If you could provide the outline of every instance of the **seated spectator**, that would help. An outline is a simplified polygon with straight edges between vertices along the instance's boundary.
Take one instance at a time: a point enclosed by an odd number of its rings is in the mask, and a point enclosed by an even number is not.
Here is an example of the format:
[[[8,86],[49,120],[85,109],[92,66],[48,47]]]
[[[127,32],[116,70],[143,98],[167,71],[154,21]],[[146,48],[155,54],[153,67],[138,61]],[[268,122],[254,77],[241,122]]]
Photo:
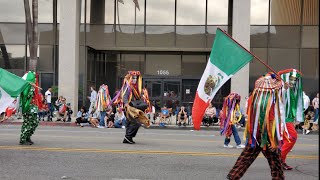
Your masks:
[[[117,128],[123,128],[124,130],[126,123],[126,118],[122,109],[121,108],[117,108],[117,111],[114,118],[114,127]]]
[[[66,122],[67,116],[68,116],[68,112],[70,112],[67,110],[72,108],[66,103],[66,99],[64,98],[62,98],[61,101],[61,103],[59,107],[58,116],[57,121],[61,121],[61,117],[63,121]]]
[[[160,120],[159,126],[160,124],[160,126],[164,126],[164,125],[166,118],[169,118],[170,114],[169,113],[169,109],[165,106],[164,105],[162,109],[161,107]]]
[[[77,114],[76,123],[77,125],[81,125],[81,127],[83,127],[82,123],[89,123],[88,119],[88,115],[89,116],[87,111],[85,107],[83,105],[80,110],[80,112],[79,110]]]
[[[178,119],[177,118],[178,122],[178,126],[181,126],[182,123],[184,127],[185,126],[186,126],[188,115],[187,117],[187,113],[184,106],[181,106],[180,111],[178,113],[178,117],[177,115]]]
[[[216,116],[216,109],[217,108],[213,107],[212,103],[209,103],[209,107],[207,107],[207,110],[206,108],[203,120],[203,124],[208,127],[213,123],[215,123],[219,120],[218,119]]]
[[[113,108],[111,107],[108,109],[107,110],[106,115],[104,119],[105,123],[105,126],[108,128],[113,128],[114,126],[114,121],[115,115],[113,111]]]
[[[94,106],[93,108],[92,106],[92,110],[89,116],[89,121],[93,127],[98,128],[99,124],[99,121],[100,117],[99,113]]]

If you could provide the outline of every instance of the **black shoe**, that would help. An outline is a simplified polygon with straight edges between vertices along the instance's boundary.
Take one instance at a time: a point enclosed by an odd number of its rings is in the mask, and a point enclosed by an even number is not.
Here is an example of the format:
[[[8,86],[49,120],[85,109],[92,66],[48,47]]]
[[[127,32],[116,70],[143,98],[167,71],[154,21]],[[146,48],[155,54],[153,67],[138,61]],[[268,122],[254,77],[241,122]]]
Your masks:
[[[30,143],[30,145],[34,144],[34,142],[30,139],[32,138],[27,138],[26,141]]]
[[[20,140],[19,145],[33,145],[31,143],[26,141],[27,142],[21,142]]]
[[[133,138],[128,137],[124,137],[123,143],[133,144],[134,143],[132,139]]]

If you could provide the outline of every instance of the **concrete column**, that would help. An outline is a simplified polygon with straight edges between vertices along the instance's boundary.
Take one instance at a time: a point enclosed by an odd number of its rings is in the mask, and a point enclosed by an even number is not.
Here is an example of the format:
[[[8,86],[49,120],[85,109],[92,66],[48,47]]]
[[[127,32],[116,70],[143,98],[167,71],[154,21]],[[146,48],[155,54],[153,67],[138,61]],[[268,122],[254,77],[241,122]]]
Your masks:
[[[233,9],[232,32],[232,37],[243,46],[247,49],[250,50],[250,6],[251,0],[234,0],[233,3]],[[240,106],[244,108],[245,108],[245,97],[248,95],[249,91],[249,64],[248,64],[244,67],[231,78],[231,92],[235,92],[241,95],[241,101]]]
[[[60,20],[59,43],[59,47],[58,86],[59,95],[66,97],[67,101],[71,103],[72,108],[74,112],[78,112],[78,96],[79,74],[79,36],[80,14],[80,0],[61,0],[60,3]]]

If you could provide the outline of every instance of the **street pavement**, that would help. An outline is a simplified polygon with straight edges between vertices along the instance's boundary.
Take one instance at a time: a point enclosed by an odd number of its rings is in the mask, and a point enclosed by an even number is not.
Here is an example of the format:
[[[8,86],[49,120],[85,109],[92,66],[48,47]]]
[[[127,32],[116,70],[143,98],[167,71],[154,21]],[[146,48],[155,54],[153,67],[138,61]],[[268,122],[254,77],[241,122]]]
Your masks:
[[[56,180],[60,179],[85,180],[152,180],[175,180],[183,179],[189,180],[224,179],[235,162],[242,150],[234,148],[230,149],[223,148],[224,137],[219,135],[219,130],[210,129],[197,131],[182,128],[160,129],[145,129],[141,127],[135,140],[137,144],[122,144],[125,129],[100,129],[88,127],[64,126],[39,126],[32,140],[36,143],[31,146],[22,146],[18,145],[21,126],[12,124],[0,124],[0,180]],[[319,137],[317,133],[308,135],[299,135],[298,140],[293,150],[288,156],[287,163],[295,168],[291,171],[285,171],[286,180],[294,180],[299,179],[314,180],[319,179]],[[267,161],[261,154],[251,166],[242,179],[255,180],[271,180],[270,170]],[[230,144],[235,145],[233,137]],[[244,133],[240,132],[241,138]]]

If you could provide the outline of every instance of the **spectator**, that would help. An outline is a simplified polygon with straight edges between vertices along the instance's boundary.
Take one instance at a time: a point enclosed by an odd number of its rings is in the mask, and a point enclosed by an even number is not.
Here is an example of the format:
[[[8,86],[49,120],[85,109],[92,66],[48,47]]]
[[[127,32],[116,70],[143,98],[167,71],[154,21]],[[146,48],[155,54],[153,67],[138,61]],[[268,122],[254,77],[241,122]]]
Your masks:
[[[178,119],[178,126],[181,126],[181,123],[184,127],[185,125],[186,127],[187,121],[188,116],[184,106],[181,106],[180,111],[178,113],[178,117],[177,115]]]
[[[91,95],[87,97],[90,101],[89,114],[90,114],[95,103],[97,98],[97,92],[93,86],[90,87]]]
[[[66,122],[66,119],[68,115],[68,109],[72,108],[66,103],[66,98],[62,98],[60,106],[59,105],[58,116],[57,121],[61,121],[61,117],[63,121]]]
[[[88,119],[89,113],[88,115],[87,111],[83,105],[80,110],[81,111],[78,111],[76,120],[76,124],[81,126],[82,127],[83,127],[83,123],[87,123],[89,122]]]
[[[312,105],[314,109],[315,116],[314,119],[314,123],[317,124],[318,124],[319,114],[319,94],[318,92],[316,96],[312,101]]]
[[[98,128],[99,124],[99,120],[100,116],[99,118],[99,113],[93,105],[92,110],[89,116],[89,121],[93,127]]]
[[[207,107],[206,111],[205,109],[205,114],[203,120],[203,124],[208,127],[213,123],[218,121],[217,117],[216,116],[216,109],[217,108],[213,107],[212,103],[209,103],[209,107]]]
[[[121,128],[125,129],[126,122],[126,118],[124,114],[122,109],[121,108],[117,108],[117,111],[114,118],[114,127],[117,128]]]
[[[164,125],[166,118],[169,118],[170,114],[169,116],[169,110],[166,106],[165,104],[161,110],[160,117],[160,121],[159,125],[161,126],[165,126]]]
[[[53,113],[52,115],[53,109],[53,107],[51,103],[52,93],[52,89],[50,86],[47,91],[45,93],[45,99],[48,106],[49,111],[48,116],[48,121],[52,121]]]
[[[115,115],[113,111],[113,107],[112,109],[111,105],[109,109],[107,109],[106,115],[104,119],[104,123],[107,128],[113,128],[114,126],[114,121]],[[99,129],[101,125],[100,126],[101,122],[98,127]]]

